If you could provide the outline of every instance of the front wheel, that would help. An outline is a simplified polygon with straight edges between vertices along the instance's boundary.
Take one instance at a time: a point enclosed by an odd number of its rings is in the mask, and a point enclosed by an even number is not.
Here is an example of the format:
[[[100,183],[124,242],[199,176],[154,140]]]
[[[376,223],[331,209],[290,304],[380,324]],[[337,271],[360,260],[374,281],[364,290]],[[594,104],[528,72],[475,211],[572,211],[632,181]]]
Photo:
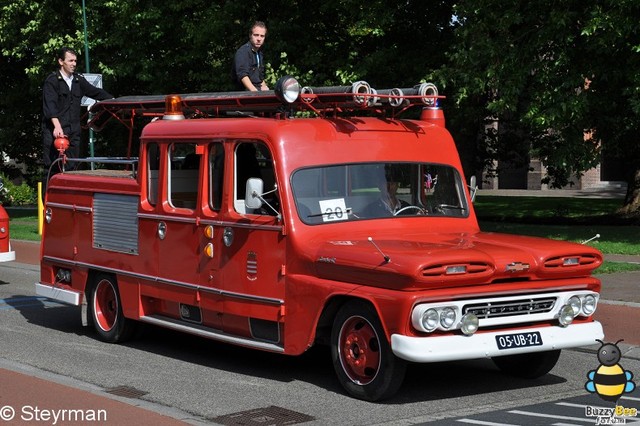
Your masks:
[[[114,277],[106,274],[98,274],[92,281],[91,285],[88,292],[88,299],[89,315],[98,334],[101,340],[111,343],[118,343],[126,340],[133,334],[135,327],[135,323],[131,320],[125,318],[123,314],[118,286]]]
[[[406,362],[393,354],[377,314],[373,307],[367,303],[359,301],[346,303],[338,312],[334,321],[331,337],[331,351],[334,368],[341,384],[349,394],[357,398],[369,401],[375,401],[390,397],[396,393],[403,381],[406,367]]]
[[[496,357],[491,358],[495,365],[502,371],[512,376],[529,379],[534,379],[542,376],[548,373],[556,364],[560,356],[561,350],[551,350],[553,351],[537,352]]]

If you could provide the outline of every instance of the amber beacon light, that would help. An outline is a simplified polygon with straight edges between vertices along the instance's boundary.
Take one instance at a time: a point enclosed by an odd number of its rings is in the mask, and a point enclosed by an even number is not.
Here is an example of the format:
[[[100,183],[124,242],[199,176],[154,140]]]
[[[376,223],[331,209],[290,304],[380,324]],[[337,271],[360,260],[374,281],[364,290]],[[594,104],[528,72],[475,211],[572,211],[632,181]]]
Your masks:
[[[181,120],[185,118],[182,111],[182,101],[180,95],[168,95],[165,99],[165,111],[163,119],[168,120]]]

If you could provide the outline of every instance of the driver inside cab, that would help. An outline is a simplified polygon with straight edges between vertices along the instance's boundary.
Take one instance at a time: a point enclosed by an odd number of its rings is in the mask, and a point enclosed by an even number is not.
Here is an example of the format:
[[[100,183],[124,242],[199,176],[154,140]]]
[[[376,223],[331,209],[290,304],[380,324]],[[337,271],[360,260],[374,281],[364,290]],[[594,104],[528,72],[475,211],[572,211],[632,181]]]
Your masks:
[[[396,215],[403,208],[409,206],[409,203],[397,197],[397,192],[401,179],[401,175],[400,171],[392,169],[388,165],[385,169],[385,174],[383,178],[381,175],[377,185],[380,191],[379,199],[367,207],[364,212],[364,217],[386,217]],[[402,215],[404,212],[400,212]]]

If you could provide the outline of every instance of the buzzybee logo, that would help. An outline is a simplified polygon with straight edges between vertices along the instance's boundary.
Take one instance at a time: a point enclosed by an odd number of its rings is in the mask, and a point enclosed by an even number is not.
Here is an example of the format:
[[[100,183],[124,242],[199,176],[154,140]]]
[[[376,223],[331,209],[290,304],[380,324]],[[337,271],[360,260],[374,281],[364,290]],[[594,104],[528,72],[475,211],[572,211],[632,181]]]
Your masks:
[[[632,392],[635,388],[635,384],[632,380],[634,374],[629,371],[625,371],[619,363],[621,359],[621,351],[617,345],[623,340],[620,340],[615,343],[605,343],[600,340],[596,340],[602,345],[598,350],[598,359],[600,363],[599,367],[595,370],[589,371],[587,375],[588,380],[585,385],[586,390],[591,393],[595,393],[601,398],[606,401],[617,402],[622,394]]]

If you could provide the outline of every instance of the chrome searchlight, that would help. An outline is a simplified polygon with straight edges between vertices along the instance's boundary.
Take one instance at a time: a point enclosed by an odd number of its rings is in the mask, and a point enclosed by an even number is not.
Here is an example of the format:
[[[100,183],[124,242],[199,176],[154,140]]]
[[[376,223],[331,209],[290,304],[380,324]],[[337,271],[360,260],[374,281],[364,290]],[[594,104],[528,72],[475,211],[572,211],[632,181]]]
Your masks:
[[[574,317],[574,307],[573,307],[569,304],[564,304],[560,310],[558,320],[561,326],[565,327],[569,325],[573,322]]]
[[[298,81],[294,78],[290,76],[283,76],[277,81],[275,89],[275,94],[278,99],[282,102],[289,103],[289,104],[295,102],[298,98],[301,91],[301,87]]]
[[[460,324],[460,328],[463,334],[469,336],[474,334],[478,330],[479,324],[479,319],[475,314],[471,313],[466,313],[461,319]]]

